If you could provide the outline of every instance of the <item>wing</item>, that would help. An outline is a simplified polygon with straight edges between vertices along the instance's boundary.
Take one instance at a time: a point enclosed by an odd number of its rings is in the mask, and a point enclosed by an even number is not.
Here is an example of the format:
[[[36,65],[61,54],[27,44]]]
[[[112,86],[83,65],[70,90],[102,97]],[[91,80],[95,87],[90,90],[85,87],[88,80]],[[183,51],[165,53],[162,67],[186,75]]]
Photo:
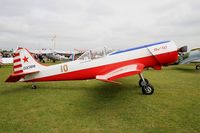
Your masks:
[[[124,77],[133,75],[141,73],[144,68],[144,66],[145,65],[141,64],[137,63],[139,64],[133,64],[124,66],[113,70],[103,75],[98,75],[97,74],[96,79],[107,82],[118,83],[112,80],[114,80],[119,78],[123,78]]]
[[[30,50],[29,49],[30,53],[37,54],[50,54],[54,52],[51,50]]]

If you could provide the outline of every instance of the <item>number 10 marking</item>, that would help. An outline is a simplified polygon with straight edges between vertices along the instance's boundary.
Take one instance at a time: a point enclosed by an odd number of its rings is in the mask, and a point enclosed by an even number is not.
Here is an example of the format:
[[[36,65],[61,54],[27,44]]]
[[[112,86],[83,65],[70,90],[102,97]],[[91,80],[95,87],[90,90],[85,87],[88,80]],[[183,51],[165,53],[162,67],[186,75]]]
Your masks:
[[[65,63],[65,65],[61,65],[61,72],[67,72],[68,71],[68,67]]]

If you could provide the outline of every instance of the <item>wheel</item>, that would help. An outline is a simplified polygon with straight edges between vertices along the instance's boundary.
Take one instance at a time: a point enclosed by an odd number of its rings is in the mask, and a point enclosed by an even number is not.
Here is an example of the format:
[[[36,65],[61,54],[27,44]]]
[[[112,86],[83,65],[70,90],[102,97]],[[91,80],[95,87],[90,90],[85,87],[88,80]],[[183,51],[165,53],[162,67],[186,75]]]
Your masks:
[[[149,95],[153,94],[154,90],[154,87],[151,85],[149,84],[142,87],[142,93],[145,95]]]
[[[36,89],[38,87],[35,85],[30,86],[33,88],[31,89]]]
[[[150,83],[149,82],[146,78],[144,78],[145,82],[141,79],[139,81],[139,86],[142,87]]]
[[[196,65],[196,70],[200,70],[200,65]]]

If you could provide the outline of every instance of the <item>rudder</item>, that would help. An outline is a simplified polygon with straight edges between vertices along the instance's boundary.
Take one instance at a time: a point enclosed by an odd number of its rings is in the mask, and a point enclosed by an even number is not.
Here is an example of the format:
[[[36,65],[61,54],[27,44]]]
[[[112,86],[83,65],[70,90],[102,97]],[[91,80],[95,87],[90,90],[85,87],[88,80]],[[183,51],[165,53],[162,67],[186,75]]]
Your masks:
[[[19,47],[14,54],[13,63],[13,68],[14,74],[17,74],[30,73],[37,71],[39,71],[41,69],[45,67],[46,66],[44,66],[40,64],[35,60],[27,49]]]

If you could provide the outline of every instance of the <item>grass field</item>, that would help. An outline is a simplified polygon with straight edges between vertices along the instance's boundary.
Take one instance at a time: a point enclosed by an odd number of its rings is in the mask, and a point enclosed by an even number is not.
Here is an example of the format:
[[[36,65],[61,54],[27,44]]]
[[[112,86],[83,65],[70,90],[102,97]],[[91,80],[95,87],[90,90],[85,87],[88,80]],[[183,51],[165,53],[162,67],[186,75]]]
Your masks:
[[[93,80],[87,81],[75,81],[55,82],[37,83],[38,89],[34,90],[31,89],[31,83],[18,83],[12,84],[4,83],[4,81],[11,71],[13,67],[9,66],[3,66],[0,70],[0,133],[27,133],[65,132],[80,133],[126,133],[159,132],[170,133],[168,132],[199,133],[200,131],[200,71],[194,70],[194,64],[188,65],[166,67],[162,71],[148,70],[144,72],[145,77],[148,78],[155,88],[154,94],[150,96],[142,95],[141,90],[138,84],[138,75],[118,80],[124,84],[118,85]]]

